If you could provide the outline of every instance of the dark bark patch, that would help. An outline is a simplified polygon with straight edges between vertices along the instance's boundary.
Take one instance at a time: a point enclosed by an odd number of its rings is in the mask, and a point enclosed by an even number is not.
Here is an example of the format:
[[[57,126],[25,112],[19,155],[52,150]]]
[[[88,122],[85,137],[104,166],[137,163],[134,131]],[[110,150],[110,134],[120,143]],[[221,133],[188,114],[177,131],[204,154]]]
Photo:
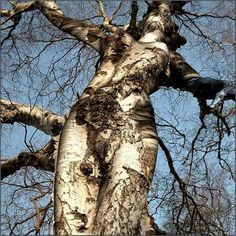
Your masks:
[[[97,200],[91,197],[87,197],[86,200],[87,202],[92,203],[96,201]]]
[[[82,125],[86,123],[85,118],[86,117],[88,108],[87,107],[88,102],[88,98],[84,99],[79,99],[78,103],[76,105],[77,109],[76,107],[76,114],[75,118],[76,122],[78,125]],[[89,89],[88,92],[90,91]]]
[[[80,165],[80,169],[82,173],[86,176],[88,176],[92,174],[93,172],[93,168],[91,164],[87,163],[81,163]]]
[[[51,127],[51,130],[53,134],[53,135],[57,135],[61,132],[62,128],[63,127],[61,123],[57,121],[59,120],[56,119],[54,120],[53,121],[51,125],[52,129]]]
[[[88,221],[88,219],[86,215],[87,214],[83,214],[79,212],[78,211],[77,209],[73,211],[72,212],[75,218],[81,220],[83,224],[84,225],[78,226],[78,231],[82,232],[84,232],[82,231],[86,229],[86,225]]]
[[[114,126],[115,122],[118,118],[118,114],[121,108],[116,100],[116,93],[114,93],[114,90],[109,91],[105,91],[101,89],[101,90],[96,91],[92,96],[86,98],[83,103],[80,104],[77,111],[76,120],[80,121],[83,120],[92,125],[94,129],[98,132],[103,131],[103,130]]]
[[[107,74],[107,72],[105,71],[99,71],[98,74],[100,76],[106,76]]]
[[[44,117],[48,117],[49,116],[49,112],[45,112],[44,115]]]
[[[90,125],[87,125],[87,134],[88,136],[87,141],[87,145],[88,147],[86,153],[86,159],[89,159],[90,156],[96,157],[97,153],[96,154],[95,144],[96,146],[97,133],[94,128]]]
[[[87,35],[88,39],[88,41],[92,43],[96,41],[101,37],[100,32],[102,30],[95,28],[91,28],[93,29],[89,29],[89,31]]]
[[[92,87],[88,87],[84,90],[84,94],[87,94],[92,95],[94,93],[94,89]]]
[[[107,175],[109,169],[109,165],[110,164],[106,163],[105,158],[106,157],[108,152],[110,148],[110,145],[107,140],[101,139],[103,138],[98,138],[96,144],[96,148],[97,156],[99,163],[99,168],[100,172],[103,177]]]
[[[76,119],[76,124],[79,125],[84,125],[86,123],[83,118],[82,118],[79,116],[77,116]]]
[[[127,51],[130,49],[131,45],[130,41],[127,41],[125,38],[125,32],[122,30],[121,30],[116,33],[112,35],[111,35],[104,39],[102,45],[103,45],[102,54],[102,60],[103,62],[110,61],[115,64],[117,63],[123,58],[127,56]]]
[[[105,158],[109,149],[109,146],[106,140],[105,140],[101,137],[98,136],[98,132],[95,129],[95,128],[90,125],[88,125],[87,131],[88,137],[87,141],[88,147],[86,154],[86,159],[90,158],[90,156],[94,156],[94,161],[98,163],[99,175],[98,177],[92,176],[90,175],[93,173],[88,173],[92,171],[92,166],[85,165],[85,163],[81,166],[80,164],[80,166],[82,173],[83,173],[88,176],[88,180],[99,184],[101,183],[106,175],[107,171],[109,167],[107,163],[105,162]]]

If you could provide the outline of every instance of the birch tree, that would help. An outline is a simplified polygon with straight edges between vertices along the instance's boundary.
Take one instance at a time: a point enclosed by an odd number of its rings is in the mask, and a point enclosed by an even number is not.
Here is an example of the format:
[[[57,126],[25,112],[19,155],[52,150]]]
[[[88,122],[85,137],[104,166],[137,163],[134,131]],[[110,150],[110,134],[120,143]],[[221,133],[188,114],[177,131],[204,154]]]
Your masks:
[[[58,235],[132,235],[165,234],[156,224],[148,209],[148,194],[153,180],[158,148],[165,154],[171,176],[178,186],[182,200],[178,213],[173,215],[177,221],[177,233],[187,232],[192,233],[199,232],[193,221],[197,219],[202,225],[205,233],[221,232],[220,227],[203,213],[207,211],[201,208],[203,201],[195,196],[194,190],[196,186],[178,173],[170,150],[165,142],[157,133],[157,127],[166,120],[157,116],[149,96],[163,89],[173,89],[191,94],[198,100],[200,127],[192,141],[190,152],[185,156],[191,163],[191,169],[194,164],[194,154],[198,140],[204,141],[202,131],[211,127],[207,122],[207,117],[214,117],[216,123],[210,123],[217,130],[219,139],[213,146],[217,146],[221,167],[234,179],[234,171],[228,162],[224,160],[221,152],[224,135],[233,133],[232,116],[235,109],[231,107],[225,110],[223,106],[235,100],[235,84],[229,79],[203,77],[187,62],[178,50],[188,42],[180,32],[180,26],[192,29],[198,29],[199,37],[211,42],[215,47],[216,42],[210,41],[197,25],[197,17],[225,18],[231,22],[235,19],[229,12],[225,15],[201,14],[184,10],[193,3],[186,1],[149,1],[141,2],[133,1],[126,3],[122,1],[112,9],[111,3],[100,0],[83,3],[48,0],[35,0],[22,2],[12,2],[1,10],[3,30],[2,46],[7,59],[12,60],[12,70],[4,74],[5,78],[19,81],[21,70],[31,65],[28,81],[42,77],[40,91],[29,106],[12,100],[13,91],[7,91],[8,86],[3,85],[4,96],[1,100],[2,115],[0,120],[4,124],[13,124],[18,123],[26,127],[31,126],[49,136],[48,143],[36,149],[27,143],[28,151],[23,151],[13,158],[4,160],[1,169],[1,179],[10,178],[18,170],[33,167],[39,171],[54,172],[53,183],[45,178],[45,182],[50,182],[46,189],[33,178],[34,183],[30,185],[25,182],[26,187],[36,188],[39,194],[31,198],[35,211],[26,221],[35,218],[34,228],[30,231],[39,234],[49,209],[53,208],[53,234]],[[48,108],[36,106],[38,97],[47,97],[50,103],[65,102],[65,96],[71,92],[67,112],[57,114]],[[94,74],[90,71],[86,76],[91,77],[83,92],[79,93],[74,87],[69,92],[67,88],[74,84],[78,74],[88,70],[92,62],[95,67]],[[63,51],[59,58],[47,54],[47,48],[60,42],[58,50]],[[79,19],[73,15],[75,6],[82,16],[88,6],[92,14]],[[39,202],[47,194],[52,194],[52,200],[44,206],[40,206]],[[34,47],[37,52],[36,57],[23,51],[28,47]],[[24,220],[9,227],[12,233]],[[57,83],[56,96],[52,99],[54,89],[51,83]],[[166,188],[170,187],[177,188],[166,179]],[[207,153],[211,153],[209,141],[206,145]],[[181,232],[181,218],[186,230]],[[39,28],[43,35],[32,33]],[[168,126],[178,132],[177,127],[170,125],[167,120]],[[45,44],[37,49],[37,41]],[[119,14],[128,22],[118,20]],[[63,60],[65,70],[59,70]],[[66,75],[68,80],[62,81]],[[39,59],[44,52],[44,58]],[[185,18],[190,19],[186,24]],[[32,88],[36,92],[38,87]],[[181,210],[186,207],[186,212]],[[21,83],[25,83],[23,77]]]

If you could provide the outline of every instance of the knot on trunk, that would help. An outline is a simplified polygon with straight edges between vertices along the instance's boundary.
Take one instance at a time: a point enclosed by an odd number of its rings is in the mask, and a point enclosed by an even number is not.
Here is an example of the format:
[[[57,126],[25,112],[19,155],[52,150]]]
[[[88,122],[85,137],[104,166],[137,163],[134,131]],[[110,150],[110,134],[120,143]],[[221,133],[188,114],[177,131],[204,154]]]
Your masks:
[[[87,163],[81,163],[80,166],[80,171],[86,176],[90,176],[93,172],[93,168],[91,164]]]

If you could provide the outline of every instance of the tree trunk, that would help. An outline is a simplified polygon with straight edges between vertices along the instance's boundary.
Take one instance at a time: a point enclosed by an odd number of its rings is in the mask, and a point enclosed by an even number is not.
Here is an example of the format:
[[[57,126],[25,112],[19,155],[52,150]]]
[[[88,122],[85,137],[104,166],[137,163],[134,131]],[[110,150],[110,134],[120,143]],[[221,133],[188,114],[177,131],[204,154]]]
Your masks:
[[[186,39],[178,34],[178,27],[171,19],[171,14],[181,14],[183,7],[188,1],[145,1],[148,6],[147,12],[138,24],[137,17],[138,6],[135,0],[132,4],[130,25],[124,29],[116,27],[105,13],[102,1],[98,0],[101,16],[105,19],[101,26],[96,26],[84,20],[76,20],[65,16],[54,0],[34,0],[26,3],[10,3],[14,6],[12,11],[0,10],[1,15],[8,18],[5,22],[12,20],[14,24],[5,40],[12,37],[11,33],[19,23],[23,12],[38,10],[57,28],[96,50],[100,54],[100,59],[96,73],[91,82],[71,110],[67,120],[48,111],[2,100],[4,116],[0,118],[3,123],[22,122],[37,128],[54,137],[48,147],[33,153],[22,153],[12,160],[3,165],[3,179],[24,166],[32,166],[41,169],[54,171],[53,157],[57,156],[55,171],[54,196],[54,235],[129,235],[164,234],[155,225],[153,219],[148,215],[147,204],[147,194],[152,180],[157,154],[157,136],[153,110],[149,96],[161,86],[172,87],[192,92],[198,98],[201,110],[200,118],[202,122],[205,115],[215,112],[213,108],[225,99],[235,99],[235,89],[224,81],[210,78],[203,78],[187,63],[183,59],[175,50],[186,43]],[[204,99],[215,99],[212,106],[208,106]],[[181,188],[182,183],[169,165],[175,178],[180,184],[181,191],[186,195]],[[60,138],[58,148],[56,144],[60,133]],[[164,147],[160,138],[160,146]]]
[[[148,96],[158,88],[158,81],[164,78],[168,67],[169,54],[166,45],[160,42],[153,43],[137,42],[122,31],[106,40],[106,46],[100,67],[92,81],[72,110],[62,132],[59,147],[55,185],[55,231],[56,235],[99,234],[137,234],[140,227],[142,214],[145,206],[148,190],[152,179],[157,152],[157,137],[153,109]]]

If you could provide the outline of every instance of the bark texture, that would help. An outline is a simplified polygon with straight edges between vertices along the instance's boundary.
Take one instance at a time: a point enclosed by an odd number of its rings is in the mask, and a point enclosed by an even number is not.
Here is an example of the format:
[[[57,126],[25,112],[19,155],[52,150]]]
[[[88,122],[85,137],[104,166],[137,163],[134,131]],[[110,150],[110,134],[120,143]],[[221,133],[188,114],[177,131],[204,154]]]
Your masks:
[[[58,115],[50,111],[39,109],[41,108],[35,107],[37,106],[32,107],[3,99],[0,100],[1,110],[1,123],[13,124],[14,122],[18,122],[23,123],[27,125],[32,126],[38,129],[51,136],[55,136],[59,134],[63,126],[65,121],[65,117],[61,116]]]
[[[27,3],[15,3],[13,11],[0,10],[1,15],[15,21],[15,26],[20,22],[21,13],[34,10],[38,10],[56,27],[62,31],[68,33],[100,53],[100,62],[95,75],[86,89],[71,110],[67,120],[47,111],[43,111],[36,107],[32,108],[5,100],[1,100],[2,110],[2,123],[22,122],[35,127],[52,136],[60,135],[59,146],[51,153],[41,150],[35,153],[22,153],[18,157],[3,164],[3,178],[13,173],[20,168],[28,165],[43,169],[54,170],[49,158],[56,159],[54,193],[54,235],[136,235],[165,234],[154,223],[147,210],[147,195],[152,179],[156,161],[158,141],[153,109],[149,97],[154,92],[158,90],[161,86],[172,87],[192,92],[196,96],[205,99],[216,97],[215,105],[222,99],[234,99],[234,90],[224,81],[220,81],[209,78],[202,78],[175,50],[186,43],[186,39],[178,34],[178,26],[171,20],[171,14],[181,14],[182,8],[187,2],[179,1],[175,2],[167,1],[146,1],[148,9],[142,20],[138,25],[136,21],[138,8],[137,3],[133,0],[130,24],[125,30],[112,25],[105,12],[102,1],[98,1],[101,14],[104,20],[102,26],[108,33],[96,26],[83,20],[76,20],[65,16],[54,0],[37,0]]]
[[[96,26],[91,24],[83,20],[75,20],[71,18],[65,16],[54,0],[37,0],[32,4],[37,8],[38,8],[51,23],[64,32],[68,33],[76,38],[90,46],[99,51],[100,49],[100,39],[105,37],[107,35]]]
[[[30,166],[40,170],[44,170],[48,171],[53,172],[55,167],[55,160],[53,156],[54,153],[56,149],[55,145],[56,141],[52,139],[44,148],[35,152],[23,152],[21,153],[16,157],[3,162],[1,165],[1,180],[13,174],[17,171],[21,169],[23,167],[28,167]]]
[[[71,113],[63,129],[60,141],[55,182],[55,234],[60,235],[85,235],[89,234],[110,235],[119,234],[124,235],[139,234],[143,212],[146,206],[146,198],[153,174],[157,152],[157,137],[153,109],[148,96],[158,89],[160,82],[168,77],[169,71],[169,51],[167,45],[161,41],[163,37],[162,17],[147,17],[147,25],[154,23],[153,32],[146,25],[143,36],[136,42],[130,35],[121,30],[104,39],[101,50],[101,64],[94,77],[77,103],[72,109]],[[168,5],[163,4],[160,8],[160,13],[167,9]],[[146,33],[151,36],[146,38]],[[157,232],[153,229],[149,231]]]

